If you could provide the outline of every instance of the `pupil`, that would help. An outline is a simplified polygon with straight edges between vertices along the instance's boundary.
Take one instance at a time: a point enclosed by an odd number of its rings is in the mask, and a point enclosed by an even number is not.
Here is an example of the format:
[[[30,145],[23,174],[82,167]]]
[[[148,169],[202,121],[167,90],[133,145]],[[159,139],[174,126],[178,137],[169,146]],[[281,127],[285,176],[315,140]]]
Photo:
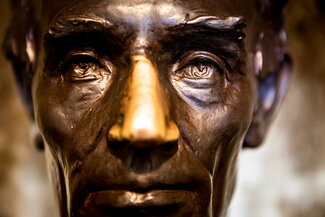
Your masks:
[[[79,63],[79,68],[83,69],[81,70],[86,70],[88,67],[89,66],[85,63]]]
[[[203,65],[199,65],[199,71],[201,72],[205,72],[207,68],[207,67]]]

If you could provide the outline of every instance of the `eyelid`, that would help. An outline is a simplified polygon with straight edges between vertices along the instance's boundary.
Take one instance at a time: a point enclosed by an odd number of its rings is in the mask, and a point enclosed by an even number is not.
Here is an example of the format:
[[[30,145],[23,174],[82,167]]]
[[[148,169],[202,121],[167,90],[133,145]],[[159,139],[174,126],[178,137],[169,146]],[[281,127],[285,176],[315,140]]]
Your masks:
[[[88,56],[92,57],[96,59],[98,59],[98,55],[95,52],[91,51],[73,51],[69,53],[65,56],[64,61],[64,62],[68,62],[69,60],[75,56],[80,56],[78,55],[84,56]]]
[[[70,62],[76,57],[83,56],[91,58],[94,60],[94,63],[98,64],[100,68],[101,67],[104,68],[110,72],[112,72],[113,66],[111,62],[99,55],[95,52],[91,50],[82,50],[78,51],[72,51],[65,56],[64,61],[63,60],[64,65],[69,66]]]

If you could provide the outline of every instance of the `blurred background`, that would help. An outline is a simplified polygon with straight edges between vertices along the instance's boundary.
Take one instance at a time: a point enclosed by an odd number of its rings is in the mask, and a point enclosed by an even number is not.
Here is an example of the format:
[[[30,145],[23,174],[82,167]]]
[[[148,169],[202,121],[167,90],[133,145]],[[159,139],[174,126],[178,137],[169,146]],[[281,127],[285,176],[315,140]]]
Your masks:
[[[325,217],[325,89],[325,0],[289,0],[286,10],[287,17],[286,24],[289,42],[289,50],[294,62],[294,71],[287,98],[269,133],[264,145],[260,148],[252,150],[244,150],[240,159],[238,183],[234,198],[229,213],[229,217]],[[31,139],[31,128],[13,82],[13,74],[9,65],[1,52],[0,60],[0,217],[54,217],[55,213],[52,198],[52,189],[48,183],[43,153],[37,150]],[[0,0],[0,42],[2,42],[5,30],[10,19],[9,0]]]

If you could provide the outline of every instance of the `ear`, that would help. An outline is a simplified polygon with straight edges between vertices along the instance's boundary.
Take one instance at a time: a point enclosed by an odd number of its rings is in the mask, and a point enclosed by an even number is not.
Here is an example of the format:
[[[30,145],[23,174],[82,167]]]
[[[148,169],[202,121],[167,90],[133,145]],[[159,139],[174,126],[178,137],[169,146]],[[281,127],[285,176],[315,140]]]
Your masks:
[[[274,118],[278,111],[287,92],[288,86],[290,80],[292,68],[292,62],[286,50],[286,34],[283,28],[283,8],[286,2],[287,1],[275,0],[271,1],[267,0],[259,0],[258,9],[260,12],[259,22],[263,22],[256,25],[261,26],[256,33],[255,42],[256,46],[253,51],[252,60],[254,66],[253,69],[256,76],[258,92],[258,101],[253,115],[253,119],[245,138],[244,143],[244,147],[257,147],[262,143]]]
[[[13,69],[15,74],[15,78],[19,88],[20,93],[24,102],[28,109],[30,117],[33,117],[33,113],[31,91],[31,83],[34,72],[36,68],[36,59],[38,51],[37,45],[38,35],[36,32],[38,31],[35,20],[34,13],[32,6],[29,1],[19,0],[12,0],[11,3],[12,12],[12,16],[10,24],[7,30],[5,38],[3,44],[3,48],[5,52],[7,58],[11,61]]]
[[[17,85],[19,88],[19,92],[28,111],[29,117],[32,121],[32,126],[34,126],[34,122],[33,107],[31,89],[33,76],[36,69],[38,50],[38,28],[33,8],[31,2],[28,0],[11,0],[12,18],[3,43],[3,48],[7,58],[11,61],[14,72]],[[32,127],[32,134],[37,145],[37,147],[42,148],[39,134],[35,133],[36,127]]]
[[[261,79],[258,83],[258,94],[259,92],[258,103],[256,109],[253,115],[253,119],[251,124],[246,135],[244,142],[244,147],[258,147],[263,141],[267,133],[271,123],[276,115],[283,100],[287,92],[288,86],[290,80],[291,74],[291,61],[289,55],[284,55],[283,60],[279,65],[278,70],[268,74],[265,78]]]

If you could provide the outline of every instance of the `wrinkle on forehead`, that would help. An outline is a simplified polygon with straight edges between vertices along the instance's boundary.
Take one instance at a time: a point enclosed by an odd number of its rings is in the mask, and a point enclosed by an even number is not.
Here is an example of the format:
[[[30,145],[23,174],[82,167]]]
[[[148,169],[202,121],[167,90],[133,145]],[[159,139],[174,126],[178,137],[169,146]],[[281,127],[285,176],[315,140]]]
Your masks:
[[[128,0],[72,0],[68,1],[64,0],[58,0],[43,4],[43,8],[47,11],[46,14],[49,14],[49,19],[44,23],[49,24],[54,18],[59,16],[80,15],[94,15],[102,17],[109,17],[114,15],[116,19],[121,20],[122,16],[126,21],[133,22],[137,22],[140,18],[144,22],[149,16],[151,21],[165,19],[166,23],[164,24],[172,24],[176,22],[181,22],[186,17],[193,19],[199,16],[216,16],[224,18],[230,16],[241,16],[246,17],[247,13],[246,9],[251,7],[251,3],[253,0],[206,0]]]
[[[202,16],[216,16],[224,19],[225,18],[231,16],[240,16],[247,17],[243,12],[242,14],[242,9],[246,7],[246,1],[250,1],[252,0],[247,0],[243,3],[238,3],[239,0],[199,0],[201,1],[193,0],[72,0],[60,6],[60,2],[64,0],[58,0],[58,4],[50,3],[55,5],[58,10],[55,15],[50,18],[50,23],[57,17],[80,16],[88,16],[88,15],[111,19],[113,18],[117,21],[121,21],[125,23],[137,24],[141,24],[149,25],[147,24],[174,25],[181,22],[185,19],[190,20]]]
[[[182,21],[186,15],[186,13],[183,8],[177,6],[171,3],[165,2],[157,2],[153,1],[155,2],[136,4],[132,5],[114,4],[109,4],[106,8],[107,12],[112,14],[114,16],[122,18],[124,22],[129,23],[136,23],[146,25],[158,22],[164,25],[174,25]]]

